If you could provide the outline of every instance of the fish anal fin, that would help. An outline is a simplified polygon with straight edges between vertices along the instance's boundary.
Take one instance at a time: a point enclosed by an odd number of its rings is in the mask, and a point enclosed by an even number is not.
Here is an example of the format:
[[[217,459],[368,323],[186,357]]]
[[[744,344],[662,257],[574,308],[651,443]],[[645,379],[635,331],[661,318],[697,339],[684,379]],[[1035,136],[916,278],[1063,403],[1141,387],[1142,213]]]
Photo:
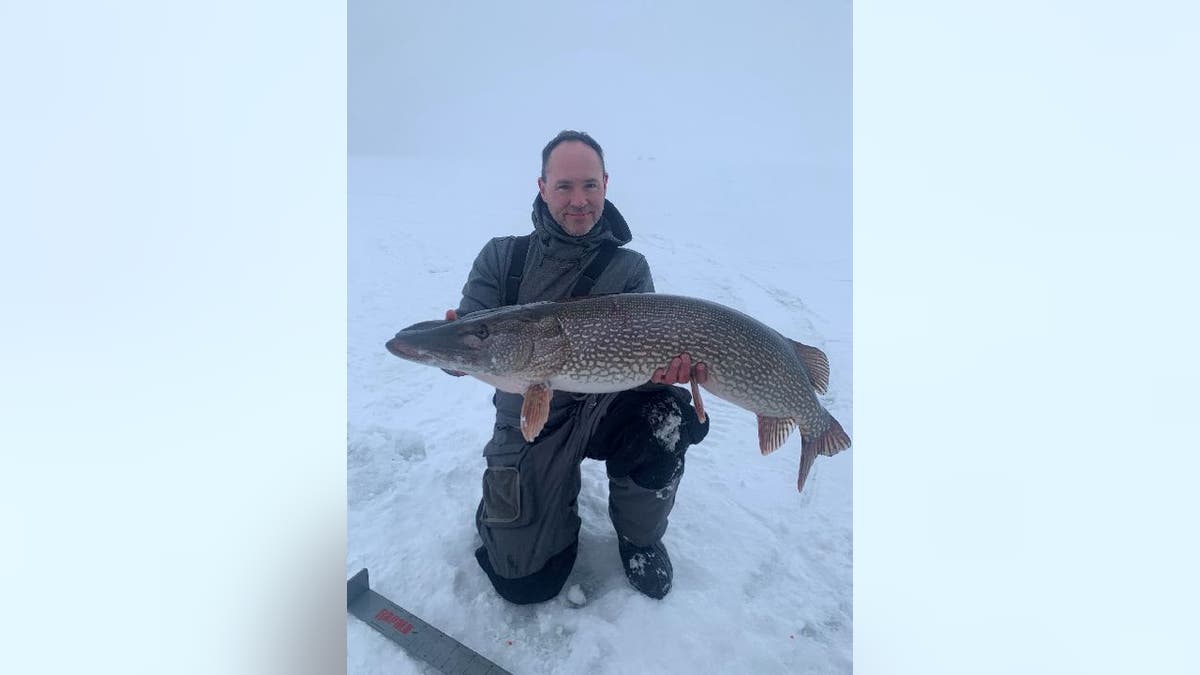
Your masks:
[[[826,394],[828,386],[830,373],[830,368],[827,356],[818,348],[806,345],[796,341],[791,341],[799,358],[805,366],[815,390],[819,393]]]
[[[527,442],[533,442],[543,428],[548,418],[550,403],[553,391],[547,383],[536,383],[531,385],[525,390],[521,414],[521,432]]]
[[[791,431],[796,426],[794,418],[782,418],[765,416],[757,415],[760,450],[764,456],[773,452],[783,445]]]

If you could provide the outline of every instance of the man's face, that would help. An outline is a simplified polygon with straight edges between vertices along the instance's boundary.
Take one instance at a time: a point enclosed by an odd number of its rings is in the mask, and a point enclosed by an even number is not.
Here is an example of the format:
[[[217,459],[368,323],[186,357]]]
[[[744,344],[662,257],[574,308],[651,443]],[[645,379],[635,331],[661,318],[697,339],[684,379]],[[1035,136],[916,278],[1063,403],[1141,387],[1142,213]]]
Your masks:
[[[539,176],[538,183],[541,196],[553,218],[571,236],[582,236],[588,233],[601,217],[605,200],[607,181],[599,156],[591,147],[580,141],[568,141],[560,144],[553,149],[547,161],[544,179]]]

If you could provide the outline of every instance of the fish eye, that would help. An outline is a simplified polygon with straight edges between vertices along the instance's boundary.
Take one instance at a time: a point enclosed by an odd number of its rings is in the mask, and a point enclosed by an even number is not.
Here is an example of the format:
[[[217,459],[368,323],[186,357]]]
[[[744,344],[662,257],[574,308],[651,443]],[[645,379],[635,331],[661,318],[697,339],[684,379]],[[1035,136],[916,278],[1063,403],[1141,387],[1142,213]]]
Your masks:
[[[478,328],[475,333],[476,337],[482,340],[488,338],[489,332],[486,325],[481,324]]]

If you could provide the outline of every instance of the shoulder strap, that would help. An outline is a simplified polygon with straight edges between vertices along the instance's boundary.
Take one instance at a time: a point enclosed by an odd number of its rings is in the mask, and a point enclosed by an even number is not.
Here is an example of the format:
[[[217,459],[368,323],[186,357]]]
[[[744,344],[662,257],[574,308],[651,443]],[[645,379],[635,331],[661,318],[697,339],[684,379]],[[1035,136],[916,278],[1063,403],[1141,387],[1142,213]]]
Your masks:
[[[600,247],[595,257],[582,274],[572,289],[570,297],[580,297],[588,295],[596,281],[614,257],[617,247],[612,241],[606,241]]]
[[[507,278],[501,301],[502,306],[516,304],[518,299],[518,292],[522,277],[530,241],[532,234],[515,237]]]
[[[532,234],[515,237],[501,305],[511,305],[518,303],[518,294]],[[601,245],[596,255],[573,287],[569,297],[580,297],[588,295],[596,281],[607,267],[615,255],[617,247],[611,240]]]

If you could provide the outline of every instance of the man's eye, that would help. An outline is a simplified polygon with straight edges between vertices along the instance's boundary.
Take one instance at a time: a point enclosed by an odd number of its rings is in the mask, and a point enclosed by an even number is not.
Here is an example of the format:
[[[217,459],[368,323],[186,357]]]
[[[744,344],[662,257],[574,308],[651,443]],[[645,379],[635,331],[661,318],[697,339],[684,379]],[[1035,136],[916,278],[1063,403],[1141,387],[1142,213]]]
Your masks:
[[[555,188],[559,191],[565,191],[569,189],[569,187],[564,185],[560,185]]]

